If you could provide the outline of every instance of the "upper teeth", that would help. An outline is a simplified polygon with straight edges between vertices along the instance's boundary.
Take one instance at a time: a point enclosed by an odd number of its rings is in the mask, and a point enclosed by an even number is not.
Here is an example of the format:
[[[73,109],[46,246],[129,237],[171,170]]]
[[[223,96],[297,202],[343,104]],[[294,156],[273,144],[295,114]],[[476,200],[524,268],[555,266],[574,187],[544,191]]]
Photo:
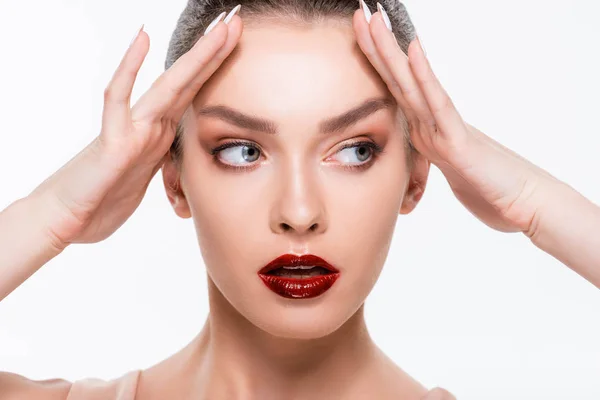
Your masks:
[[[312,268],[316,266],[283,266],[284,269],[293,270],[300,269],[304,270]]]

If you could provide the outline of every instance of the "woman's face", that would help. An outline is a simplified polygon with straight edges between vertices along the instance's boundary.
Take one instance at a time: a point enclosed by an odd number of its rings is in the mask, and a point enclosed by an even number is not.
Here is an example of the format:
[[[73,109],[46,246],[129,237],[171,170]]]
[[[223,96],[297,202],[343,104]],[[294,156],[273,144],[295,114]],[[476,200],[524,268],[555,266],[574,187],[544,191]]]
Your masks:
[[[179,176],[171,160],[163,165],[163,174],[170,199],[179,217],[193,217],[201,250],[210,278],[219,291],[238,312],[256,326],[276,336],[295,338],[319,338],[336,330],[357,311],[376,282],[387,255],[398,214],[410,212],[418,201],[425,185],[429,164],[417,156],[411,173],[407,167],[399,109],[379,76],[356,44],[351,25],[331,23],[306,29],[271,25],[246,28],[235,51],[203,87],[184,117],[184,157]],[[285,253],[318,255],[340,270],[339,278],[327,292],[310,299],[284,298],[269,290],[256,273],[272,260]],[[172,191],[178,178],[181,190]],[[247,120],[241,114],[264,122]]]

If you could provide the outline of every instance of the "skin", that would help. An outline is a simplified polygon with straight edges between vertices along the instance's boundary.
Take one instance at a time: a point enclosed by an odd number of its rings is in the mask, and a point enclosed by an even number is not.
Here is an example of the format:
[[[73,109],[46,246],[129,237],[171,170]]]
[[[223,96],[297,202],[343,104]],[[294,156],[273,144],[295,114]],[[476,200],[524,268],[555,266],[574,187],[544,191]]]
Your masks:
[[[363,316],[363,303],[381,272],[399,213],[409,213],[416,205],[425,185],[430,165],[424,157],[417,156],[410,171],[407,165],[401,123],[402,115],[381,78],[358,47],[351,24],[329,21],[322,25],[304,28],[259,24],[246,28],[234,52],[203,87],[185,117],[184,159],[180,169],[170,158],[163,167],[164,184],[177,216],[193,219],[209,277],[210,315],[206,328],[191,346],[194,355],[182,364],[191,377],[180,385],[204,388],[208,397],[223,395],[224,387],[236,398],[357,398],[380,387],[377,398],[420,398],[428,391],[405,374],[379,351],[368,335]],[[301,301],[285,299],[268,290],[256,274],[259,269],[282,253],[313,253],[339,268],[342,277],[321,297]],[[203,109],[219,105],[229,107],[249,115],[273,121],[278,133],[268,134],[240,126],[214,115],[199,115]],[[325,134],[318,132],[322,121],[347,113],[371,99],[389,99],[388,105],[375,110],[341,131]],[[235,139],[259,145],[263,154],[254,162],[243,161],[239,146],[232,157],[216,162],[209,150]],[[361,163],[368,168],[350,171],[342,167],[358,163],[356,148],[341,150],[342,146],[366,140],[376,142],[385,152]],[[174,378],[166,368],[158,367],[142,378],[148,393],[163,393],[164,382]],[[241,171],[228,169],[221,164],[235,161],[246,169]],[[274,382],[266,393],[261,391],[265,381]],[[219,368],[205,368],[201,361]]]
[[[524,233],[536,246],[554,256],[596,286],[600,288],[600,208],[570,187],[464,122],[437,79],[416,39],[403,54],[378,12],[368,24],[361,9],[356,12],[352,24],[357,43],[376,73],[347,47],[351,30],[339,25],[314,27],[327,40],[315,42],[314,30],[287,30],[272,26],[247,31],[238,49],[215,75],[211,76],[236,46],[243,28],[238,15],[227,25],[219,23],[153,85],[132,109],[128,103],[135,77],[148,50],[148,37],[143,31],[126,54],[106,92],[103,129],[99,137],[28,196],[13,203],[0,214],[0,245],[9,251],[0,252],[0,295],[1,299],[71,243],[92,243],[108,237],[127,219],[140,202],[150,179],[162,167],[168,197],[179,217],[194,219],[209,276],[210,316],[203,330],[189,345],[170,358],[142,373],[137,398],[280,398],[285,391],[286,398],[347,397],[453,399],[447,391],[437,388],[428,392],[385,357],[371,342],[362,316],[362,302],[380,271],[384,259],[366,246],[348,246],[355,236],[345,236],[344,224],[358,224],[374,237],[353,231],[385,254],[396,215],[412,211],[422,195],[430,162],[443,172],[456,196],[471,213],[494,230]],[[269,260],[260,250],[275,249],[273,257],[285,251],[313,251],[341,267],[343,277],[323,297],[284,308],[284,302],[252,280],[257,269]],[[409,123],[411,139],[419,153],[413,170],[406,170],[395,117],[390,109],[381,110],[335,137],[316,137],[317,121],[345,111],[354,96],[384,94],[385,86],[396,101],[395,115],[405,115]],[[241,135],[264,146],[266,159],[253,171],[227,172],[209,163],[206,148],[225,130],[227,135]],[[385,152],[370,168],[358,173],[339,169],[339,165],[324,163],[341,142],[363,133],[362,129],[372,130],[374,140],[385,141]],[[214,102],[226,102],[278,123],[280,134],[271,136],[239,130],[213,118],[196,117],[194,111]],[[0,376],[4,398],[65,398],[71,384],[63,380],[35,381],[4,372]],[[263,84],[256,66],[261,58],[249,58],[253,53],[275,58],[277,53],[261,53],[267,48],[286,49],[285,44],[297,46],[305,57],[285,67],[296,70],[296,80],[285,79],[279,69],[269,71],[269,83],[275,82],[295,96],[283,97]],[[173,138],[175,125],[184,114],[189,140],[185,144],[186,159],[179,170],[166,153]],[[346,61],[337,78],[357,79],[357,85],[342,85],[342,79],[332,79],[331,59],[337,55]],[[393,190],[385,191],[370,181],[391,183]],[[248,101],[249,93],[264,96],[264,101]],[[266,29],[279,29],[279,35],[263,36]],[[256,230],[260,230],[265,242],[256,243]],[[237,200],[252,212],[238,211]],[[315,77],[307,84],[304,75],[311,71]],[[359,209],[372,206],[368,199],[377,199],[377,208]],[[366,261],[360,265],[344,251]],[[354,194],[342,198],[335,189]],[[325,379],[332,387],[317,387]],[[355,92],[337,96],[343,90]],[[222,97],[228,91],[236,96]]]

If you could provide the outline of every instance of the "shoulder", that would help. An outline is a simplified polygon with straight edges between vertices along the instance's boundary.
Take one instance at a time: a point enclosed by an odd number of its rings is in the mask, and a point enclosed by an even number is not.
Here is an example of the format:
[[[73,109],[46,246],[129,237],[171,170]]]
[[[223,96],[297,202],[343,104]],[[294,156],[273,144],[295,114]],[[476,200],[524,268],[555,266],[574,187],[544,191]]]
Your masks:
[[[69,381],[62,379],[32,380],[18,374],[6,372],[0,372],[0,400],[27,400],[31,399],[50,400],[66,400],[72,385]]]
[[[66,400],[98,399],[107,400],[135,400],[139,378],[141,370],[135,370],[129,372],[122,376],[112,380],[106,380],[95,378],[87,378],[74,382],[70,390]]]
[[[456,400],[456,398],[448,391],[440,387],[436,387],[429,390],[422,384],[397,365],[394,361],[382,352],[379,352],[383,362],[383,367],[376,374],[379,383],[378,387],[380,392],[376,398],[400,398],[418,400]]]
[[[140,370],[135,370],[115,379],[109,381],[96,378],[87,378],[70,382],[64,379],[32,380],[17,374],[5,372],[0,372],[0,400],[97,400],[135,400]]]

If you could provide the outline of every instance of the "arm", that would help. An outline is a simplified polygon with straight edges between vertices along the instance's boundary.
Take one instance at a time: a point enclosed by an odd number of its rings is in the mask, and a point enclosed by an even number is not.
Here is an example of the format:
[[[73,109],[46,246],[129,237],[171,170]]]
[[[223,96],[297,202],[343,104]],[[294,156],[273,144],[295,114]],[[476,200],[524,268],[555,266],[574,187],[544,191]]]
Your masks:
[[[0,301],[4,298],[38,270],[43,265],[62,252],[64,248],[53,241],[48,233],[44,229],[41,210],[36,203],[35,198],[30,196],[15,201],[0,213],[0,263]]]
[[[225,23],[215,18],[215,25],[166,71],[155,82],[132,108],[129,104],[135,79],[149,49],[149,36],[141,29],[128,49],[105,91],[101,133],[91,143],[59,170],[40,185],[28,196],[13,203],[0,214],[0,301],[4,298],[48,261],[59,254],[71,243],[96,243],[107,238],[129,218],[140,203],[152,178],[161,167],[175,136],[175,127],[204,83],[215,72],[236,46],[242,31],[241,19],[237,16]]]
[[[550,194],[546,207],[542,209],[533,221],[532,231],[526,234],[537,247],[550,254],[600,289],[600,208],[567,184],[562,183]]]
[[[369,24],[358,10],[353,20],[359,45],[388,86],[407,119],[412,143],[418,152],[441,170],[458,200],[477,218],[492,228],[504,232],[524,232],[536,246],[558,259],[600,289],[600,208],[560,180],[494,140],[463,120],[449,96],[435,75],[418,39],[412,40],[405,53],[386,25],[380,12],[373,14]]]

